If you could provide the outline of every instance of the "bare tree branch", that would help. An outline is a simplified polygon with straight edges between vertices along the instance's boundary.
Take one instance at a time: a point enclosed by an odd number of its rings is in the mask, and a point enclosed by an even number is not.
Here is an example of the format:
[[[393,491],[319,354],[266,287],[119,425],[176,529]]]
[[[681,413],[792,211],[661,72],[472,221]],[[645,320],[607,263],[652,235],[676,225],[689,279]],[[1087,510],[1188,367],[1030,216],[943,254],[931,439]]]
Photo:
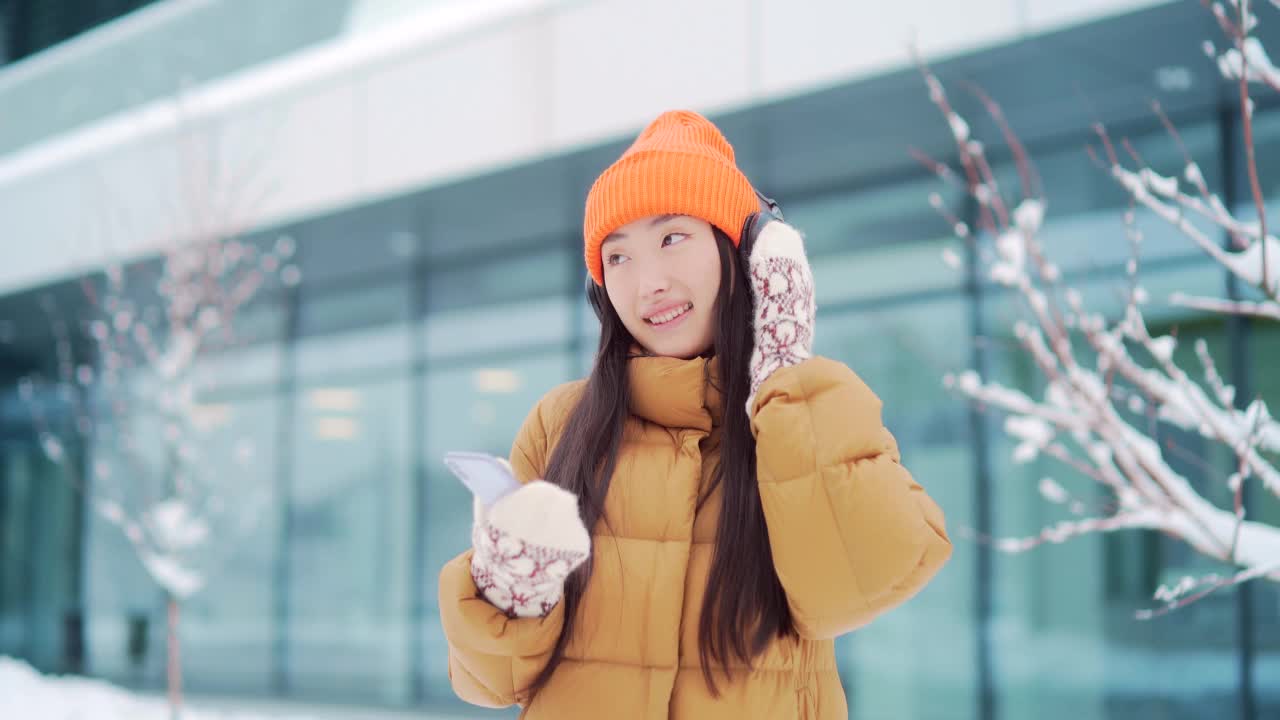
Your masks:
[[[1094,128],[1099,142],[1088,153],[1131,197],[1124,225],[1134,255],[1126,268],[1127,287],[1121,317],[1111,320],[1088,310],[1080,292],[1064,285],[1038,238],[1047,211],[1044,197],[1027,195],[1031,162],[997,107],[979,88],[973,91],[996,121],[1018,168],[1025,198],[1007,214],[982,146],[971,136],[968,123],[948,104],[942,84],[923,62],[916,60],[933,101],[951,128],[964,177],[919,152],[916,157],[946,182],[962,183],[986,213],[975,235],[937,202],[933,203],[962,241],[971,244],[988,280],[1012,289],[1028,319],[1012,324],[1017,346],[1046,382],[1042,399],[967,371],[944,377],[944,384],[983,408],[1005,413],[1005,432],[1016,441],[1012,459],[1021,464],[1045,454],[1108,490],[1114,501],[1102,512],[1093,511],[1048,478],[1040,480],[1040,496],[1080,517],[1055,524],[1030,537],[990,540],[1001,551],[1018,552],[1091,533],[1124,530],[1155,531],[1180,540],[1200,553],[1240,570],[1227,575],[1192,579],[1157,594],[1160,609],[1139,611],[1138,617],[1151,618],[1227,586],[1252,579],[1280,580],[1280,527],[1249,518],[1243,485],[1252,479],[1280,498],[1280,469],[1265,453],[1280,453],[1280,427],[1260,397],[1238,409],[1234,389],[1220,374],[1205,341],[1195,342],[1203,386],[1175,362],[1176,332],[1156,338],[1149,333],[1142,309],[1150,300],[1141,282],[1135,207],[1168,224],[1231,274],[1263,292],[1262,300],[1246,301],[1172,294],[1172,305],[1280,321],[1280,285],[1275,282],[1280,242],[1268,233],[1257,173],[1248,83],[1271,83],[1270,62],[1251,33],[1259,21],[1245,0],[1234,0],[1235,17],[1205,0],[1236,47],[1217,57],[1225,75],[1240,82],[1241,116],[1257,222],[1244,222],[1212,192],[1177,130],[1157,103],[1152,108],[1184,158],[1181,176],[1167,177],[1152,169],[1127,138],[1116,144],[1101,123]],[[1217,507],[1172,467],[1157,440],[1161,423],[1188,430],[1228,449],[1236,458],[1234,471],[1209,469],[1198,456],[1194,462],[1230,492],[1230,508]],[[1171,442],[1165,442],[1169,453],[1189,453]],[[1218,237],[1231,237],[1231,248],[1224,248]]]

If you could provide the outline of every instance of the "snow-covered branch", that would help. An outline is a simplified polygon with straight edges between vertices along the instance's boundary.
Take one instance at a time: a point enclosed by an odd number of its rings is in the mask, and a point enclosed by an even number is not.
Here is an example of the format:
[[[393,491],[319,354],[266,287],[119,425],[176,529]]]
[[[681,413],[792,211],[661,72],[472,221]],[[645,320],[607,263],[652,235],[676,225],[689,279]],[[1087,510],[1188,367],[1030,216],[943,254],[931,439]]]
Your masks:
[[[1254,103],[1250,96],[1250,82],[1263,82],[1273,91],[1280,91],[1280,71],[1274,66],[1261,42],[1250,34],[1258,25],[1258,19],[1251,9],[1249,0],[1228,0],[1236,11],[1236,22],[1232,22],[1228,12],[1220,2],[1214,2],[1210,7],[1221,28],[1234,45],[1217,57],[1219,69],[1226,79],[1237,79],[1245,159],[1252,197],[1258,217],[1259,256],[1257,265],[1260,269],[1259,285],[1265,295],[1274,300],[1280,299],[1280,278],[1271,266],[1278,259],[1267,231],[1266,209],[1259,177],[1253,131]],[[1211,57],[1217,53],[1208,41],[1205,48]]]
[[[76,487],[90,496],[90,507],[126,536],[148,574],[172,597],[182,599],[201,589],[216,562],[224,560],[237,534],[250,527],[255,510],[265,505],[265,489],[248,486],[243,469],[253,459],[252,438],[236,437],[228,454],[225,435],[237,432],[226,416],[230,409],[212,399],[217,386],[199,379],[196,371],[209,356],[241,346],[235,320],[269,282],[288,287],[301,279],[292,263],[294,240],[285,236],[265,245],[240,239],[254,221],[255,208],[243,200],[251,194],[237,184],[246,174],[225,169],[216,160],[216,133],[205,133],[195,118],[181,124],[178,165],[202,177],[186,178],[195,188],[163,237],[155,239],[159,257],[125,265],[104,244],[103,275],[82,281],[85,310],[71,312],[48,301],[41,303],[51,328],[56,365],[52,375],[25,377],[18,384],[48,459],[63,464]],[[72,425],[53,422],[36,398],[59,397]],[[116,223],[123,213],[103,207],[103,235],[133,231]],[[80,463],[69,447],[84,447],[91,462]]]
[[[1263,306],[1270,312],[1280,313],[1280,285],[1274,281],[1280,277],[1280,241],[1272,234],[1261,240],[1259,224],[1242,222],[1226,209],[1217,195],[1210,195],[1210,205],[1178,189],[1178,178],[1162,176],[1148,168],[1133,171],[1116,162],[1111,168],[1111,174],[1136,202],[1144,206],[1189,238],[1200,249],[1245,283],[1258,288],[1271,299]],[[1223,249],[1220,239],[1215,241],[1186,214],[1187,209],[1198,213],[1218,229],[1230,232],[1234,238],[1243,238],[1247,245],[1241,250]],[[1199,173],[1197,165],[1193,164],[1185,169],[1188,177]]]
[[[1258,18],[1249,8],[1249,0],[1229,0],[1228,4],[1236,11],[1235,15],[1221,2],[1202,0],[1202,4],[1208,6],[1225,34],[1232,43],[1231,47],[1219,51],[1211,41],[1206,41],[1203,49],[1210,58],[1215,60],[1223,77],[1230,80],[1244,78],[1249,82],[1264,84],[1274,90],[1280,91],[1280,70],[1272,62],[1263,44],[1255,37],[1248,35],[1258,26]]]
[[[53,332],[56,368],[51,377],[25,377],[18,383],[48,459],[62,464],[75,487],[89,495],[89,506],[127,538],[142,566],[166,595],[167,679],[171,717],[179,717],[181,702],[181,659],[178,628],[181,602],[202,588],[267,506],[270,492],[245,471],[253,456],[252,439],[242,434],[228,451],[225,435],[236,432],[230,407],[215,398],[215,382],[200,382],[199,371],[206,357],[240,346],[234,322],[269,282],[289,287],[301,279],[292,261],[294,241],[286,235],[265,246],[240,239],[252,225],[261,194],[246,187],[252,172],[224,168],[215,133],[204,133],[197,118],[180,124],[178,150],[187,207],[173,210],[172,228],[156,241],[160,257],[128,266],[105,251],[103,278],[82,281],[88,311],[78,315],[75,328],[50,300],[42,304]],[[112,203],[109,183],[94,192],[112,207],[102,207],[104,235],[118,230],[112,220],[129,215]],[[43,413],[42,397],[59,397],[72,420],[70,431]],[[68,452],[69,444],[86,452]]]
[[[1023,181],[1021,199],[1003,199],[981,143],[973,138],[970,123],[956,112],[938,78],[917,59],[931,99],[942,114],[957,149],[960,171],[917,151],[912,154],[943,181],[961,185],[979,208],[979,233],[932,202],[987,279],[1012,291],[1026,317],[1012,326],[1018,346],[1040,374],[1045,388],[1039,397],[966,371],[944,377],[945,385],[980,406],[1005,414],[1005,432],[1015,441],[1013,460],[1020,465],[1044,456],[1105,489],[1110,497],[1104,508],[1091,509],[1050,478],[1040,479],[1040,495],[1074,515],[1028,538],[991,538],[994,547],[1011,553],[1092,533],[1125,530],[1157,531],[1238,570],[1161,589],[1155,598],[1164,608],[1138,614],[1149,618],[1230,584],[1261,578],[1280,582],[1280,527],[1249,517],[1244,487],[1249,482],[1280,498],[1280,425],[1261,398],[1242,399],[1221,375],[1203,339],[1194,343],[1199,367],[1193,377],[1174,357],[1179,341],[1174,335],[1151,336],[1142,310],[1151,300],[1140,278],[1140,238],[1131,209],[1123,218],[1134,256],[1127,266],[1129,285],[1123,312],[1113,319],[1089,310],[1080,291],[1063,284],[1061,273],[1039,239],[1049,205],[1033,178],[1034,166],[993,100],[979,90],[972,90],[999,127]],[[1244,221],[1213,192],[1173,126],[1157,105],[1156,112],[1186,159],[1176,176],[1166,176],[1149,167],[1128,142],[1114,143],[1104,127],[1096,127],[1102,153],[1091,153],[1138,207],[1171,226],[1241,282],[1260,290],[1262,299],[1250,301],[1173,294],[1170,303],[1269,321],[1280,320],[1280,241],[1268,232],[1260,192],[1255,192],[1257,221]],[[1216,473],[1233,501],[1229,507],[1218,507],[1172,466],[1168,454],[1186,451],[1158,440],[1160,424],[1183,429],[1225,448],[1236,458],[1235,466]],[[1222,53],[1219,66],[1240,70],[1242,121],[1252,122],[1247,82],[1268,82],[1274,70],[1260,45],[1249,34],[1259,22],[1244,0],[1232,0],[1233,16],[1217,3],[1211,7],[1223,28],[1238,45],[1238,54]],[[943,260],[955,269],[964,266],[957,249],[946,249]],[[1249,169],[1256,178],[1251,132],[1246,125]],[[1121,146],[1134,166],[1121,161]]]
[[[1237,301],[1188,295],[1181,292],[1173,292],[1169,298],[1170,303],[1190,308],[1231,315],[1248,316],[1272,320],[1280,321],[1280,306],[1275,303],[1265,303],[1249,301]]]

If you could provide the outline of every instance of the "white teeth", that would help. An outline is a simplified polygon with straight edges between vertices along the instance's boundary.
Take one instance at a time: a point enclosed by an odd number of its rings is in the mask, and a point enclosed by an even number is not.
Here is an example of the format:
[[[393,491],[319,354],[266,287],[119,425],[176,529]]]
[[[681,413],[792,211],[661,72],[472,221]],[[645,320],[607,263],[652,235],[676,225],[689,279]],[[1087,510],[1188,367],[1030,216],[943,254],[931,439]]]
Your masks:
[[[647,320],[650,324],[659,325],[671,321],[687,312],[692,308],[692,304],[688,303],[684,307],[671,310],[663,314],[649,317]]]

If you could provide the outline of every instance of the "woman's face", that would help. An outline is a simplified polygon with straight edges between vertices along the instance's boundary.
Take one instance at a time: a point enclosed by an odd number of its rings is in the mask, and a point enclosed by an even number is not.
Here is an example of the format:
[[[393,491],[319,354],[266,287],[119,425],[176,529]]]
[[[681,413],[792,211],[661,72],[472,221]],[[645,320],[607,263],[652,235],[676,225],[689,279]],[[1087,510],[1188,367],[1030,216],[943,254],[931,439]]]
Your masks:
[[[720,262],[716,239],[710,223],[693,217],[680,215],[661,215],[643,218],[621,227],[604,240],[601,253],[605,288],[610,301],[633,338],[653,355],[689,358],[702,354],[712,346],[714,338],[714,307],[720,284]]]

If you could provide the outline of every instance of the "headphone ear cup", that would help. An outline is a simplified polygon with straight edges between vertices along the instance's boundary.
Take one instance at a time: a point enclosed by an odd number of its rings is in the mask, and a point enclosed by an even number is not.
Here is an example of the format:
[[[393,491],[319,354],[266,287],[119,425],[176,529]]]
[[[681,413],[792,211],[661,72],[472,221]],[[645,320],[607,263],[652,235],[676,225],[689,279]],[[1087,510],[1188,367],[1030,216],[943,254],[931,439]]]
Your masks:
[[[772,216],[776,220],[785,222],[782,211],[778,203],[758,190],[755,191],[759,204],[761,213]]]
[[[780,207],[777,202],[757,190],[755,191],[759,204],[759,211],[749,216],[744,223],[739,244],[739,251],[745,256],[749,257],[755,239],[760,230],[769,222],[774,220],[783,221],[783,215]]]
[[[599,321],[603,323],[605,319],[604,301],[602,296],[603,288],[595,283],[589,275],[586,279],[586,295],[588,302]]]
[[[749,216],[744,223],[740,236],[738,247],[738,252],[744,257],[749,257],[751,249],[754,243],[755,226],[761,219],[759,212]]]

